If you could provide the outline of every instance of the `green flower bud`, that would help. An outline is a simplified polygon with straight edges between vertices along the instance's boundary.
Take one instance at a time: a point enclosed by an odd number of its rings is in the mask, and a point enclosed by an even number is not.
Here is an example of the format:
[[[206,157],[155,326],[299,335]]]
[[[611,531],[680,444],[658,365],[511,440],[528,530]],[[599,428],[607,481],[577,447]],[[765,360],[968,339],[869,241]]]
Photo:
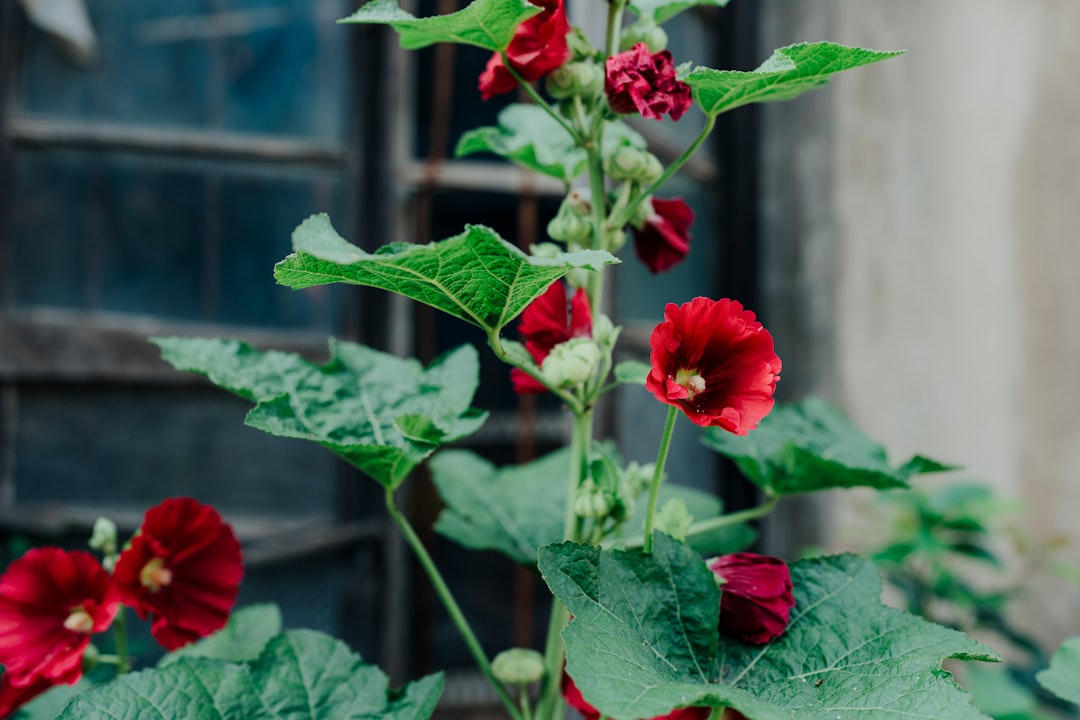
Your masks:
[[[651,201],[652,195],[643,198],[635,205],[628,220],[628,224],[635,228],[639,229],[643,227],[647,219],[656,213]]]
[[[601,361],[601,352],[596,343],[590,338],[573,338],[565,342],[555,345],[542,363],[541,372],[544,378],[549,384],[557,386],[574,386],[583,384],[594,375]]]
[[[655,469],[655,463],[640,464],[635,461],[631,461],[627,465],[623,472],[623,477],[633,497],[639,496],[650,486]]]
[[[602,313],[594,316],[593,320],[592,337],[605,351],[610,352],[614,347],[622,327],[616,327],[608,316]]]
[[[571,60],[574,61],[594,58],[598,53],[597,49],[594,47],[584,32],[579,27],[573,26],[566,37],[567,45],[571,53]]]
[[[644,42],[648,47],[650,53],[654,54],[666,49],[668,42],[668,34],[650,17],[643,17],[636,22],[624,28],[620,36],[620,49],[625,51],[630,49],[639,42]]]
[[[91,537],[88,543],[90,548],[99,552],[106,556],[115,555],[118,549],[117,528],[114,522],[104,517],[99,517],[95,522]]]
[[[529,248],[530,254],[538,258],[553,259],[563,252],[563,249],[555,243],[547,242],[543,242],[536,244],[531,244]]]
[[[556,215],[549,223],[547,229],[549,236],[555,240],[585,244],[591,238],[592,232],[591,206],[588,200],[578,191],[571,191],[562,202]]]
[[[613,508],[613,498],[589,478],[577,490],[574,496],[572,506],[574,513],[580,517],[598,519],[606,517]]]
[[[607,231],[604,245],[604,249],[614,253],[619,251],[626,244],[627,238],[627,234],[623,228],[615,228]]]
[[[680,541],[684,541],[693,521],[685,502],[680,498],[674,498],[667,501],[654,516],[654,526],[656,530],[664,533]]]
[[[514,686],[540,681],[544,675],[544,660],[542,655],[534,650],[522,648],[512,648],[498,653],[492,661],[491,668],[494,675],[503,683]]]
[[[577,96],[584,98],[590,98],[600,93],[604,85],[604,71],[592,61],[566,62],[547,76],[545,86],[549,94],[554,98],[560,100]]]
[[[604,158],[604,169],[606,174],[614,180],[621,182],[634,182],[640,184],[648,184],[659,178],[663,173],[663,167],[658,158],[648,151],[629,145],[621,145],[612,153]]]

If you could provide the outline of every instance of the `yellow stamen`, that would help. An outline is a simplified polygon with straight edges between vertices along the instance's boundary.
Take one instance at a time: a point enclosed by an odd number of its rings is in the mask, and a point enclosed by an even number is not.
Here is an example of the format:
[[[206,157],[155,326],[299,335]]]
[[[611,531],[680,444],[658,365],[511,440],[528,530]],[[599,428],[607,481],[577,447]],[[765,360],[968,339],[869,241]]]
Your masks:
[[[697,395],[705,391],[706,386],[706,382],[704,377],[700,375],[696,369],[679,369],[675,379],[676,383],[687,389],[689,397],[687,398],[692,400]]]
[[[73,609],[69,615],[64,621],[63,625],[67,630],[78,633],[87,634],[92,632],[94,625],[94,619],[81,606]]]
[[[149,589],[152,593],[156,593],[171,583],[172,579],[172,572],[164,566],[164,559],[155,557],[146,564],[140,572],[140,583],[145,587]]]

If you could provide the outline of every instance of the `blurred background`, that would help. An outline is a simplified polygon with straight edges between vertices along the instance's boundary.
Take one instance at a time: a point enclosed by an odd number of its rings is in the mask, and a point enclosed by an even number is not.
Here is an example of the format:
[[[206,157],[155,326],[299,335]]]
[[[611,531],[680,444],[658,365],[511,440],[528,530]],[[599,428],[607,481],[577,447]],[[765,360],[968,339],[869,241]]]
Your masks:
[[[458,45],[403,54],[385,28],[335,25],[359,4],[346,0],[23,0],[0,3],[0,532],[5,562],[32,542],[80,545],[101,513],[133,531],[145,508],[170,495],[193,495],[222,509],[244,539],[248,568],[240,601],[276,600],[288,625],[318,627],[344,638],[398,681],[450,667],[447,703],[465,710],[485,701],[465,651],[382,515],[378,489],[319,448],[263,435],[242,425],[247,404],[163,365],[146,335],[233,336],[322,359],[328,334],[428,360],[447,348],[484,339],[458,323],[381,293],[339,286],[293,292],[274,285],[271,266],[290,252],[290,232],[308,214],[327,211],[344,237],[369,250],[391,241],[427,242],[457,234],[466,222],[483,222],[522,247],[541,240],[563,188],[489,157],[452,158],[457,137],[472,127],[492,124],[514,93],[482,103],[475,85],[488,54]],[[789,401],[814,393],[839,404],[899,461],[917,452],[955,464],[1015,504],[1015,530],[1065,563],[1080,564],[1080,416],[1071,368],[1080,367],[1080,90],[1072,70],[1080,63],[1080,6],[1066,1],[735,0],[730,7],[688,10],[667,26],[676,60],[749,71],[781,45],[818,39],[909,53],[841,76],[829,87],[789,103],[743,108],[721,118],[710,142],[663,193],[685,197],[696,210],[691,260],[654,279],[629,253],[607,287],[625,330],[624,357],[646,358],[648,334],[668,303],[703,295],[736,297],[761,315],[785,364],[778,395]],[[498,557],[469,555],[431,533],[427,538],[489,651],[542,642],[546,592],[531,574]],[[527,460],[563,443],[569,427],[551,399],[513,396],[505,370],[483,351],[484,384],[474,403],[493,417],[467,444],[498,463]],[[867,497],[850,494],[786,501],[761,530],[759,549],[793,559],[807,546],[868,550],[882,531]],[[1078,585],[1048,571],[1025,579],[1026,593],[1010,611],[1017,625],[1050,648],[1080,631]],[[753,491],[688,431],[677,433],[669,468],[672,478],[721,493],[731,509],[756,504]],[[603,434],[618,438],[630,459],[650,461],[664,412],[644,391],[624,391],[602,411]],[[693,138],[703,118],[693,110],[682,122],[637,122],[660,159],[672,160]],[[428,481],[420,476],[406,499],[418,527],[430,527],[440,508]],[[606,6],[598,0],[567,0],[572,21],[600,35]],[[417,15],[452,12],[459,0],[423,0],[410,6]]]

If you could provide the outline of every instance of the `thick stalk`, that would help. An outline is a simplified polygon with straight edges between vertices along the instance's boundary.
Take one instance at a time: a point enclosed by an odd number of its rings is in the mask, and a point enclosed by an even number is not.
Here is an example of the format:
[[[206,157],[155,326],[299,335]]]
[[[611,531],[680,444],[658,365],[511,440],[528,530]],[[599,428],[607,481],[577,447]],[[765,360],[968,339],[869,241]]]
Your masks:
[[[494,674],[489,660],[452,594],[419,537],[402,513],[397,509],[392,489],[385,488],[385,504],[392,519],[399,528],[427,576],[478,666],[514,720],[523,720],[520,712],[513,698]]]
[[[654,475],[650,487],[650,491],[645,518],[643,548],[646,553],[651,553],[653,545],[653,530],[654,518],[660,485],[661,483],[672,436],[679,409],[672,405],[669,410],[662,436],[660,445],[655,463]]]
[[[112,625],[116,649],[117,663],[117,675],[127,674],[131,669],[131,665],[130,658],[128,654],[128,648],[125,613],[124,607],[120,605]]]
[[[602,135],[603,127],[601,123],[590,140],[587,151],[590,186],[590,197],[593,227],[593,238],[592,245],[593,249],[609,250],[605,243],[606,209],[606,195],[602,162]],[[592,312],[594,316],[602,312],[604,273],[602,269],[589,274],[587,288]]]
[[[772,496],[759,506],[711,518],[697,522],[691,525],[686,534],[687,538],[719,529],[761,518],[769,514],[776,505],[780,498]],[[636,537],[621,541],[608,541],[603,543],[602,547],[611,547],[617,545],[628,548],[641,547],[644,543],[644,537]]]

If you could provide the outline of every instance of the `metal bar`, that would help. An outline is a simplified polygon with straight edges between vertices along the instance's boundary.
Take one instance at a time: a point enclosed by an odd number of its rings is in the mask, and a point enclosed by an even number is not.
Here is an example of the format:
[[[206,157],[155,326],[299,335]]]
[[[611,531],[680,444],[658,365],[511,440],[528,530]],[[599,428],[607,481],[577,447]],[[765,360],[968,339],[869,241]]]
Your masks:
[[[172,130],[107,123],[74,122],[21,114],[16,114],[8,118],[8,133],[15,147],[44,149],[63,148],[143,153],[252,161],[280,164],[293,164],[343,168],[348,164],[349,152],[346,147],[271,136],[264,136],[216,131]]]

